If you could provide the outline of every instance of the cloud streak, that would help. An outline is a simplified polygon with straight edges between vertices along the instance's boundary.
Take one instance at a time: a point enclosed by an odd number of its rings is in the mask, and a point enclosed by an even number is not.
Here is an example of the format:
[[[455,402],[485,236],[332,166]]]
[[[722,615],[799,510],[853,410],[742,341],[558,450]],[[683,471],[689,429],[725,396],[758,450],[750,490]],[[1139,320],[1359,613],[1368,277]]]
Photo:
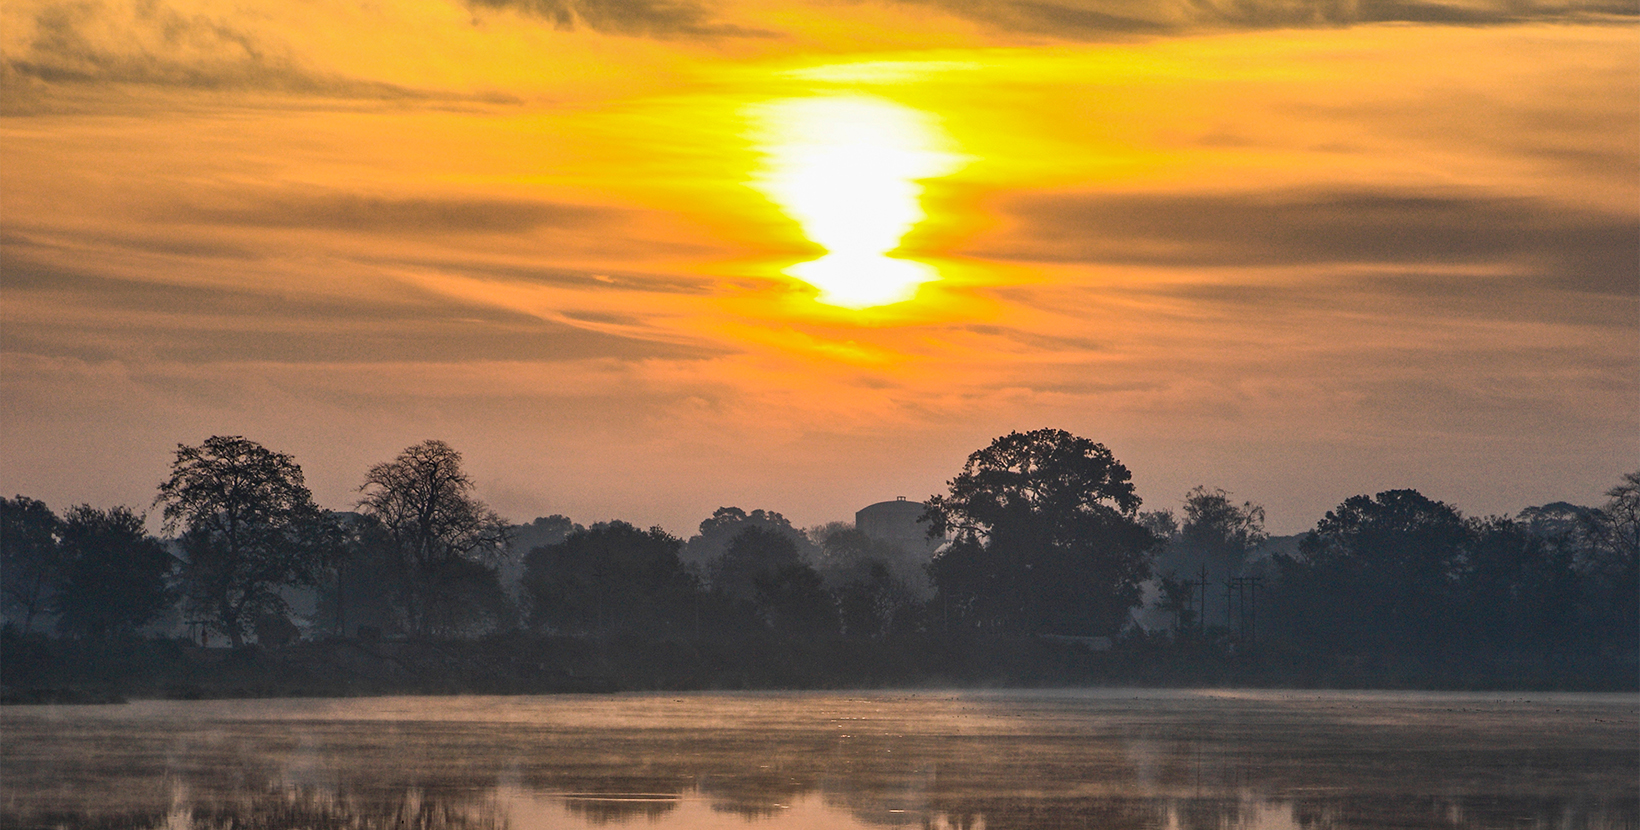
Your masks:
[[[1306,27],[1323,28],[1376,23],[1410,23],[1476,26],[1536,22],[1587,22],[1605,19],[1632,19],[1640,13],[1634,4],[1609,0],[1570,0],[1566,2],[1534,2],[1527,0],[1171,0],[939,0],[899,0],[904,3],[933,6],[1005,31],[1077,40],[1095,40],[1118,36],[1192,32],[1196,31]]]
[[[64,356],[88,362],[137,360],[170,363],[260,362],[273,363],[366,363],[506,361],[555,362],[595,359],[621,362],[657,359],[700,359],[722,353],[719,348],[617,333],[604,321],[578,325],[443,296],[409,292],[398,299],[294,296],[243,289],[168,284],[76,272],[7,257],[5,352]]]
[[[248,27],[200,13],[186,14],[154,0],[127,5],[90,2],[49,2],[17,20],[15,24],[31,34],[0,58],[0,88],[7,102],[0,111],[13,116],[62,110],[64,102],[53,100],[52,90],[122,85],[193,91],[250,91],[361,100],[411,100],[516,103],[518,99],[498,93],[471,94],[429,90],[317,70],[304,65],[288,46]]]
[[[469,0],[469,7],[475,9],[509,9],[547,21],[560,30],[588,29],[611,34],[665,38],[678,37],[771,37],[773,33],[761,29],[745,27],[716,19],[713,10],[705,4],[688,0]]]
[[[577,229],[609,224],[619,218],[619,210],[541,201],[490,199],[430,198],[395,199],[344,193],[274,196],[243,207],[183,207],[165,211],[163,218],[195,223],[237,225],[253,227],[393,234],[522,233],[542,228]]]
[[[1640,256],[1639,217],[1578,210],[1535,199],[1437,195],[1388,191],[1336,191],[1230,195],[1143,194],[1040,195],[1018,201],[1010,212],[1020,224],[1012,240],[984,253],[1007,259],[1177,266],[1286,266],[1328,263],[1511,265],[1566,289],[1615,294],[1636,294]]]

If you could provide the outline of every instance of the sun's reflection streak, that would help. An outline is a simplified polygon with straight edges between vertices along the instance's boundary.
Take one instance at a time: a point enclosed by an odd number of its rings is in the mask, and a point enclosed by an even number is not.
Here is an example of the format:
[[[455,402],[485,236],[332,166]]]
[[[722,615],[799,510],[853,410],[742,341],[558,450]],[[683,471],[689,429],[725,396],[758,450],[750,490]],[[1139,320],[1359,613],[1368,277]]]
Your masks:
[[[949,140],[932,116],[881,98],[853,94],[772,100],[747,108],[765,162],[749,183],[799,223],[809,239],[827,250],[825,257],[791,266],[784,272],[820,289],[819,302],[860,309],[910,299],[919,284],[938,278],[936,270],[925,264],[888,256],[912,227],[927,217],[920,204],[921,180],[948,174],[962,165],[964,157],[948,150]]]

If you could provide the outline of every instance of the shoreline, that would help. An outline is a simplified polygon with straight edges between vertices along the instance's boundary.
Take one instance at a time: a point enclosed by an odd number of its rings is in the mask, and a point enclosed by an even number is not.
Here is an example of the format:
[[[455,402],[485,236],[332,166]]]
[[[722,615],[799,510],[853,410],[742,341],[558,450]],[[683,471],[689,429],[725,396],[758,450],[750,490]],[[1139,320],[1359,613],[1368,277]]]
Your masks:
[[[1042,638],[916,635],[886,640],[797,640],[756,633],[716,639],[646,640],[628,636],[574,637],[515,633],[474,640],[437,641],[324,639],[279,647],[203,648],[185,641],[155,639],[100,642],[8,637],[0,661],[0,705],[96,705],[138,700],[203,700],[397,696],[610,694],[628,692],[688,692],[985,689],[1220,689],[1448,692],[1640,692],[1640,667],[1615,655],[1506,653],[1451,655],[1440,661],[1409,655],[1301,655],[1272,644],[1235,653],[1142,640],[1120,641],[1102,652]]]

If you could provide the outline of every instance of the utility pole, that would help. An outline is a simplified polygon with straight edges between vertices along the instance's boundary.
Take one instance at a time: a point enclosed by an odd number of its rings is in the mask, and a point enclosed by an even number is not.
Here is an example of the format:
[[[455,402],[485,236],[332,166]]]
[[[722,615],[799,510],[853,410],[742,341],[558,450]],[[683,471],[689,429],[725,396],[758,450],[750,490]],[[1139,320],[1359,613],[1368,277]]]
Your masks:
[[[1251,576],[1249,577],[1234,577],[1226,580],[1227,602],[1226,620],[1227,626],[1234,625],[1239,645],[1249,645],[1256,640],[1256,596],[1262,577]]]

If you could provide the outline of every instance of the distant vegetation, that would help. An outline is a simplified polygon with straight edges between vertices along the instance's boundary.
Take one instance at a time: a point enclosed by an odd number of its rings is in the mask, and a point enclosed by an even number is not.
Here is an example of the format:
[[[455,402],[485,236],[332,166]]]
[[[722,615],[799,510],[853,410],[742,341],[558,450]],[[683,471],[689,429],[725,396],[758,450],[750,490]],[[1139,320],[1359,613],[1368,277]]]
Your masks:
[[[1005,435],[975,453],[921,515],[931,544],[914,550],[841,522],[801,531],[777,512],[721,507],[690,540],[616,521],[583,527],[560,515],[511,526],[475,497],[458,451],[430,440],[368,470],[352,511],[317,507],[294,459],[239,436],[217,436],[179,450],[156,498],[168,538],[151,538],[136,508],[75,506],[61,515],[25,496],[0,501],[0,589],[5,618],[0,675],[6,700],[99,700],[131,695],[183,696],[983,684],[1038,685],[1115,684],[1635,689],[1640,639],[1640,472],[1623,476],[1600,508],[1554,503],[1510,517],[1471,518],[1409,489],[1347,498],[1301,537],[1269,538],[1262,508],[1202,486],[1186,494],[1182,512],[1142,512],[1127,469],[1104,446],[1057,429]]]

